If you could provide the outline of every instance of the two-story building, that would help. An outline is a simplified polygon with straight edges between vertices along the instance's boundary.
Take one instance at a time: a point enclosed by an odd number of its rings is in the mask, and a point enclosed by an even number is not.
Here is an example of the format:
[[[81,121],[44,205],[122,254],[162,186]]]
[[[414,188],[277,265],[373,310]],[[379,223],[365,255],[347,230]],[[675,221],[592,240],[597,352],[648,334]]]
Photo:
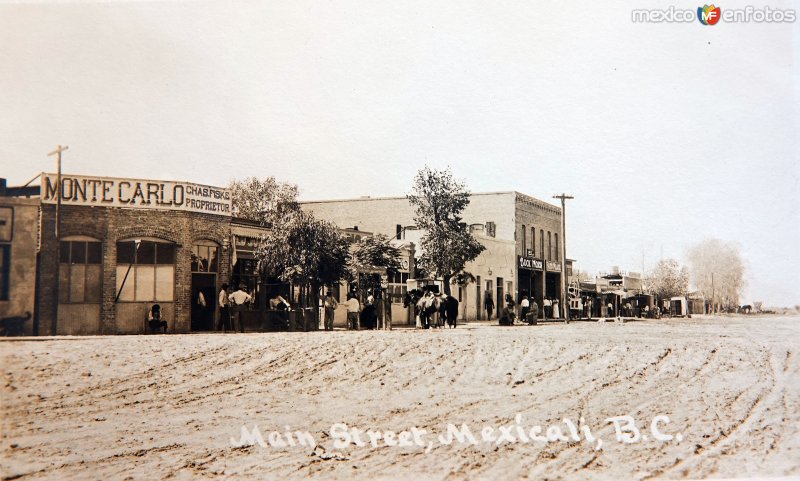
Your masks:
[[[564,241],[561,229],[561,208],[522,193],[510,191],[505,192],[473,193],[462,215],[471,232],[487,249],[464,268],[476,277],[476,283],[464,286],[454,286],[453,292],[460,302],[461,315],[469,320],[488,318],[485,306],[486,297],[491,297],[496,305],[491,318],[496,318],[503,299],[508,293],[517,301],[524,295],[532,296],[541,306],[544,298],[561,298],[561,258],[560,243]],[[414,226],[414,211],[406,197],[362,197],[350,199],[307,201],[301,203],[302,208],[312,212],[318,217],[333,222],[341,227],[350,227],[387,235],[417,243],[424,234]]]

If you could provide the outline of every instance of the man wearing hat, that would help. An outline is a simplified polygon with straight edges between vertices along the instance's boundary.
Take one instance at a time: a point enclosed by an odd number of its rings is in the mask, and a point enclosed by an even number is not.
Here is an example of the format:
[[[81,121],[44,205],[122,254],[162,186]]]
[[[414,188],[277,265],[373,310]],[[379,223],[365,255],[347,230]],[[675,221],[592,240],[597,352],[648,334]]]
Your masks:
[[[252,300],[252,296],[246,292],[246,285],[240,282],[238,290],[229,295],[229,299],[232,310],[232,317],[234,320],[232,328],[235,332],[236,328],[236,324],[238,321],[240,332],[244,333],[243,319],[240,312],[244,309],[244,305]]]
[[[333,327],[335,310],[338,304],[337,300],[336,300],[331,291],[328,291],[325,297],[323,305],[324,305],[324,329],[332,331]]]

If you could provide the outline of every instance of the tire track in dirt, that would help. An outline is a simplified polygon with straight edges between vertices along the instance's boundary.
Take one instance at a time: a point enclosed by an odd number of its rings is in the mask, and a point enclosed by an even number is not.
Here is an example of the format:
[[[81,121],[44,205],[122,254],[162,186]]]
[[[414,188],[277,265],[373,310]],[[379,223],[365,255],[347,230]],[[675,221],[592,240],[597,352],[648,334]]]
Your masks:
[[[735,420],[733,424],[721,432],[719,436],[711,440],[705,445],[698,444],[691,457],[678,460],[666,469],[656,471],[651,476],[646,476],[643,480],[652,479],[658,477],[668,476],[677,471],[681,471],[685,474],[689,469],[696,468],[698,464],[712,456],[719,455],[723,449],[739,439],[741,433],[750,431],[753,425],[760,421],[764,411],[770,408],[775,403],[774,399],[782,395],[785,383],[784,376],[779,376],[775,366],[775,360],[774,353],[768,351],[766,364],[768,365],[771,378],[771,386],[759,392],[756,398],[748,407],[744,416],[740,419]]]

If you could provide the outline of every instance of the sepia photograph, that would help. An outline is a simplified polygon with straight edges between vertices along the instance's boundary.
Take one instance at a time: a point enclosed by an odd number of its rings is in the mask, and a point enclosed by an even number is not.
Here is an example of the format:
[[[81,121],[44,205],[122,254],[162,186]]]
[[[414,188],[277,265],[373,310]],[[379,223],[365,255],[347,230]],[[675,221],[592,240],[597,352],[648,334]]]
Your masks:
[[[800,480],[800,30],[797,0],[726,3],[498,1],[208,0],[0,0],[0,480],[547,480]]]

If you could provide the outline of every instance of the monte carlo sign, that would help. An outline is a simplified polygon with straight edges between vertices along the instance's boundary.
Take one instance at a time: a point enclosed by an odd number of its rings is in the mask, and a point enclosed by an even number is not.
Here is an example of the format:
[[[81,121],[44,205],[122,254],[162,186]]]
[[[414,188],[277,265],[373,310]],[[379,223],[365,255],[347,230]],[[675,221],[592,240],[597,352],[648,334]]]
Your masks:
[[[183,211],[231,216],[231,192],[227,189],[185,182],[70,175],[63,173],[60,192],[62,205],[73,205]],[[56,205],[58,197],[57,175],[43,172],[41,194],[43,203]]]

